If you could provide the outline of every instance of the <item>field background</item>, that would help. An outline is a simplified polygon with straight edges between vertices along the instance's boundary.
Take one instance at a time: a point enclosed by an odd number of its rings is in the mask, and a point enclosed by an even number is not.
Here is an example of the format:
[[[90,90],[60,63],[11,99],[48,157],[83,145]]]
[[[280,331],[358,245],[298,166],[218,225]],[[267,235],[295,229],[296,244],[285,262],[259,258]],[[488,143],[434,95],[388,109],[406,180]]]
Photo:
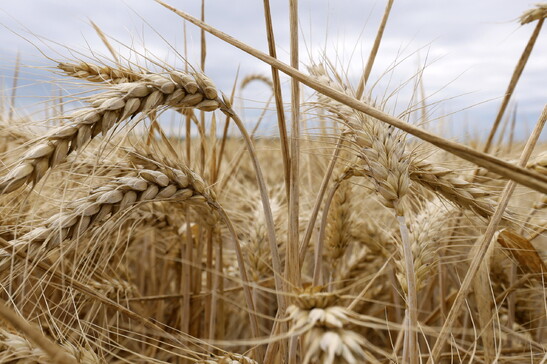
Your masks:
[[[263,12],[269,1],[202,2],[163,4],[159,1],[99,2],[22,1],[0,4],[0,248],[0,363],[198,363],[202,364],[513,363],[546,363],[547,147],[543,126],[547,119],[545,100],[547,41],[541,29],[547,6],[507,2],[396,2],[387,10],[385,2],[323,1],[272,2],[272,19],[281,74],[279,80],[268,64],[216,37],[199,31],[188,12],[254,48],[269,52]],[[521,55],[527,43],[534,48],[526,65]],[[384,32],[378,28],[382,18],[388,21]],[[540,36],[529,42],[533,30]]]

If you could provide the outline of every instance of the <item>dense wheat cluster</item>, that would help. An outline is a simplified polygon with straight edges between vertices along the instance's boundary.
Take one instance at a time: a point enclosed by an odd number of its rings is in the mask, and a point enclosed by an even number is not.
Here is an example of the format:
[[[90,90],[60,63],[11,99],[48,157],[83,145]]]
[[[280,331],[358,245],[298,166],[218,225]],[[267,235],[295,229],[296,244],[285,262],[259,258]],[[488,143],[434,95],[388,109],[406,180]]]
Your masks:
[[[45,123],[15,117],[13,112],[0,114],[0,363],[182,363],[221,364],[494,363],[547,363],[547,238],[547,152],[539,137],[547,118],[547,108],[537,111],[538,122],[528,139],[502,138],[499,134],[512,133],[503,114],[547,14],[543,3],[521,16],[522,25],[536,28],[510,82],[488,140],[476,135],[471,148],[436,135],[417,125],[386,115],[366,86],[391,8],[390,0],[359,85],[352,85],[338,70],[318,61],[305,72],[276,60],[273,46],[269,56],[230,39],[196,19],[163,3],[168,9],[272,66],[272,75],[248,74],[231,90],[221,90],[196,66],[178,70],[165,64],[149,70],[112,52],[113,63],[60,59],[55,72],[91,92],[75,95],[82,106],[50,116]],[[258,81],[271,88],[279,128],[276,136],[257,138],[246,126],[232,100],[250,83]],[[184,131],[179,136],[165,130],[166,111],[172,111]],[[292,83],[291,95],[282,94],[280,76]],[[291,0],[291,23],[296,15],[297,0]],[[310,133],[303,125],[317,125]],[[290,41],[299,44],[295,31]],[[108,47],[108,39],[97,29]],[[271,32],[267,43],[275,43]]]

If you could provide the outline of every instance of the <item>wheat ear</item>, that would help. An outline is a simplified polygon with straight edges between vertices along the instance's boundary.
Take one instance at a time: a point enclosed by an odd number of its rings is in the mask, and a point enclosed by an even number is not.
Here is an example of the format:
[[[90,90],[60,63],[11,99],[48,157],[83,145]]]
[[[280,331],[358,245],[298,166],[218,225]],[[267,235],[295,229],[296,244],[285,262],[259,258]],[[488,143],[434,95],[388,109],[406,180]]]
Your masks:
[[[407,290],[407,312],[409,319],[409,329],[405,332],[407,340],[405,347],[409,362],[413,364],[418,363],[416,334],[417,322],[417,308],[416,281],[410,235],[406,224],[403,200],[410,188],[411,180],[409,175],[410,155],[405,152],[405,137],[391,126],[379,122],[363,114],[358,113],[348,108],[333,108],[340,104],[326,98],[322,101],[346,121],[346,125],[353,137],[353,141],[357,148],[357,154],[366,164],[369,174],[372,178],[382,202],[385,206],[394,210],[400,229]],[[311,67],[310,71],[317,79],[331,87],[337,85],[328,76],[323,66],[319,67]],[[348,92],[345,87],[338,84],[337,88]]]
[[[161,171],[144,169],[139,171],[137,175],[117,178],[94,191],[88,196],[71,203],[67,209],[50,217],[43,225],[32,230],[11,243],[15,247],[45,242],[48,248],[54,247],[67,239],[76,239],[93,226],[102,222],[113,213],[126,210],[141,202],[171,200],[178,201],[215,212],[211,206],[217,206],[214,192],[207,188],[205,183],[199,176],[189,169],[183,167],[179,169],[165,167]]]
[[[64,161],[71,152],[82,149],[90,140],[100,133],[106,134],[115,124],[133,117],[139,113],[145,114],[151,112],[161,106],[178,108],[183,107],[190,107],[205,111],[212,111],[217,109],[221,106],[217,100],[218,95],[214,86],[206,77],[200,74],[195,74],[193,78],[188,74],[176,71],[165,74],[151,74],[143,75],[143,79],[132,83],[123,83],[105,86],[108,91],[89,97],[86,101],[90,106],[75,112],[67,117],[70,123],[53,131],[25,154],[20,160],[19,164],[0,180],[0,193],[9,193],[30,182],[37,183],[49,169]]]
[[[344,307],[334,305],[340,298],[334,294],[317,292],[316,288],[311,288],[295,297],[294,304],[288,307],[287,311],[293,324],[291,330],[302,335],[302,364],[322,363],[327,364],[349,364],[368,361],[373,362],[379,362],[365,349],[366,339],[348,327],[351,313]]]

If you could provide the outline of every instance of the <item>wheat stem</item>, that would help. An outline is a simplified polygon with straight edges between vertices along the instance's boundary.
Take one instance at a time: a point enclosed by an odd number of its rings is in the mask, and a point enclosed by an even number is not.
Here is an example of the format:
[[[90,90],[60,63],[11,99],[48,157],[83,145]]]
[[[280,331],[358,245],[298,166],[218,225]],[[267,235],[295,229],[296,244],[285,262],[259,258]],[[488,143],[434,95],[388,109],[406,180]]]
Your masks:
[[[494,137],[508,105],[511,97],[523,71],[530,56],[543,24],[545,18],[541,18],[537,23],[535,28],[516,66],[509,84],[497,114],[495,120],[483,149],[485,153],[489,152]]]
[[[369,77],[378,51],[391,10],[394,0],[388,0],[380,25],[377,32],[376,37],[367,62],[365,69],[359,82],[357,90],[355,96],[357,99],[361,99],[363,95],[365,87]]]

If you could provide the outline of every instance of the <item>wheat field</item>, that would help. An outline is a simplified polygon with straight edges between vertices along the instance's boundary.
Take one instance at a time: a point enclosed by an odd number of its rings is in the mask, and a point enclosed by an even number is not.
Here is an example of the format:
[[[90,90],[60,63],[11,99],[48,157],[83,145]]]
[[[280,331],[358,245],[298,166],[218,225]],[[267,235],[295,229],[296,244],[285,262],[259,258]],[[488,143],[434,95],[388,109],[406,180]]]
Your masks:
[[[218,38],[271,67],[271,73],[233,75],[234,89],[220,90],[204,71],[206,64],[177,67],[136,52],[130,59],[117,53],[106,33],[92,23],[110,53],[110,60],[93,56],[49,60],[57,81],[74,89],[73,94],[45,104],[42,120],[19,116],[13,99],[3,98],[0,117],[0,363],[199,363],[203,364],[512,363],[547,363],[547,146],[540,137],[547,118],[547,108],[536,110],[537,120],[529,135],[518,138],[510,102],[534,46],[547,13],[547,4],[538,4],[517,18],[519,23],[533,30],[496,109],[496,118],[488,135],[470,135],[462,143],[430,130],[427,101],[417,101],[415,122],[385,112],[381,96],[369,92],[370,77],[394,1],[388,2],[359,81],[351,83],[334,63],[316,62],[302,68],[298,53],[298,0],[290,0],[290,65],[277,60],[269,0],[264,1],[269,54],[263,53],[162,1],[156,0],[158,11],[173,12],[203,31],[200,46],[205,53],[205,36]],[[236,102],[249,84],[261,83],[271,94],[251,125],[245,116],[251,112]],[[266,112],[275,116],[274,135],[265,136],[260,125]]]

